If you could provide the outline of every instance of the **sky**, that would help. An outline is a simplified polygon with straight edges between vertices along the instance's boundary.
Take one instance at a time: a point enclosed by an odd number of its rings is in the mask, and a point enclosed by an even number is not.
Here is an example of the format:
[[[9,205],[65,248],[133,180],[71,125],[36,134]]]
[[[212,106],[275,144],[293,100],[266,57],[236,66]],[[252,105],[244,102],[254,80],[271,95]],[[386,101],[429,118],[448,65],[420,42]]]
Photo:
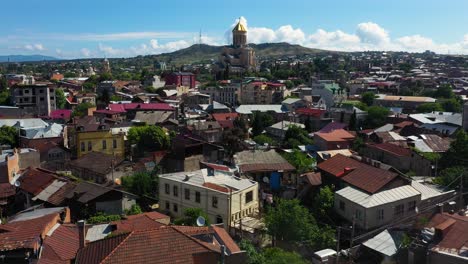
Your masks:
[[[35,0],[2,1],[0,20],[0,55],[27,54],[43,54],[66,59],[96,57],[131,57],[139,55],[156,54],[178,50],[199,42],[200,30],[202,44],[223,45],[230,43],[230,32],[234,24],[240,19],[248,26],[248,43],[287,42],[313,48],[347,51],[386,50],[417,52],[428,50],[446,54],[468,54],[468,0],[393,0],[389,1],[367,0],[281,0],[248,0],[229,1],[221,0],[112,0],[81,0],[77,1]]]

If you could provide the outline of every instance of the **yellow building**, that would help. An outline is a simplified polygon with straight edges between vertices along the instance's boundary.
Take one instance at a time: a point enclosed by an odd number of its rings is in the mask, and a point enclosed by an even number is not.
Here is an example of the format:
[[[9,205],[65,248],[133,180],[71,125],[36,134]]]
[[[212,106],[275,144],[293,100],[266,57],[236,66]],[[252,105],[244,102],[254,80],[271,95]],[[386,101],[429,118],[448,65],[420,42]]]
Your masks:
[[[125,156],[125,151],[124,134],[112,134],[111,130],[105,128],[101,130],[87,131],[82,130],[78,127],[76,135],[77,156],[78,158],[92,151],[97,152],[113,155],[117,157],[124,158]]]

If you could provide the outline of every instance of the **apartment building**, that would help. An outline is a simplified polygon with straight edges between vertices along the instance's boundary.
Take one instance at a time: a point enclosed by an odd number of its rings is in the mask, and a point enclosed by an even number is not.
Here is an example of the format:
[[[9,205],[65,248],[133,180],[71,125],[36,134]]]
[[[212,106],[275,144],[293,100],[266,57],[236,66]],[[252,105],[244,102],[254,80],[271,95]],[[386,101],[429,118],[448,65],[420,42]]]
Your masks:
[[[214,170],[203,169],[189,172],[179,172],[159,175],[159,186],[160,208],[175,217],[182,216],[185,208],[200,208],[207,213],[209,219],[212,224],[218,224],[223,223],[225,228],[236,223],[245,216],[253,215],[257,213],[259,208],[258,193],[258,183],[247,179],[242,179],[234,176],[228,171],[221,172]]]
[[[12,98],[14,106],[19,107],[23,109],[23,114],[29,114],[37,116],[49,116],[51,112],[56,109],[56,102],[55,89],[52,85],[44,84],[35,84],[33,85],[16,85],[13,89]]]

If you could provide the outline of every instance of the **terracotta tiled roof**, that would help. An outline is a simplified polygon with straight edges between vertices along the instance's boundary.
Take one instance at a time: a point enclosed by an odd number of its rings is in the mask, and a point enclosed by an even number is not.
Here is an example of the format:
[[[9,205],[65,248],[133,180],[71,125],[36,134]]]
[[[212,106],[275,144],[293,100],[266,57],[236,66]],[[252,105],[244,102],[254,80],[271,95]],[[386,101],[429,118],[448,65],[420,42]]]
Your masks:
[[[60,225],[51,235],[46,237],[43,244],[43,249],[42,253],[41,258],[38,263],[40,264],[47,263],[51,261],[69,261],[75,258],[77,252],[79,248],[79,238],[78,229],[76,225],[67,224],[69,225]]]
[[[215,120],[219,122],[220,121],[230,120],[234,120],[239,116],[238,113],[214,113],[212,115]]]
[[[323,171],[328,173],[360,189],[370,193],[378,192],[382,188],[391,181],[398,177],[396,173],[386,170],[374,167],[343,155],[338,154],[333,157],[317,165],[317,167]]]
[[[127,216],[127,219],[131,219],[140,218],[138,217],[144,216],[150,219],[154,220],[158,220],[162,219],[169,218],[169,216],[158,212],[146,212],[141,214],[135,215],[133,215]]]
[[[156,229],[141,231],[136,231],[110,238],[101,240],[91,243],[86,247],[78,252],[77,259],[77,263],[168,263],[194,263],[194,255],[208,253],[211,257],[219,255],[219,252],[215,251],[204,243],[184,234],[169,226],[163,226]],[[203,263],[217,263],[217,258],[214,258],[215,262],[208,261]]]
[[[214,230],[216,238],[220,240],[221,240],[222,244],[224,244],[230,254],[234,253],[239,252],[241,251],[239,247],[233,240],[229,234],[228,234],[224,228],[217,226],[213,225],[212,228]]]
[[[58,220],[59,216],[57,213],[53,213],[40,217],[28,220],[11,222],[0,226],[0,251],[8,251],[17,249],[22,248],[26,248],[37,249],[39,245],[40,237],[42,237],[53,227],[54,223]]]
[[[406,148],[390,143],[383,143],[379,144],[374,144],[376,145],[369,144],[368,147],[372,148],[376,148],[392,154],[398,156],[411,156],[412,151],[408,148]]]
[[[147,230],[157,228],[164,225],[160,223],[155,221],[155,219],[152,219],[145,214],[137,214],[139,215],[130,216],[126,219],[118,221],[113,222],[112,224],[116,226],[116,231],[119,232],[127,232],[136,231]]]
[[[343,129],[338,129],[327,133],[322,133],[320,132],[313,134],[320,137],[326,141],[332,142],[343,141],[353,140],[356,137],[347,131]]]

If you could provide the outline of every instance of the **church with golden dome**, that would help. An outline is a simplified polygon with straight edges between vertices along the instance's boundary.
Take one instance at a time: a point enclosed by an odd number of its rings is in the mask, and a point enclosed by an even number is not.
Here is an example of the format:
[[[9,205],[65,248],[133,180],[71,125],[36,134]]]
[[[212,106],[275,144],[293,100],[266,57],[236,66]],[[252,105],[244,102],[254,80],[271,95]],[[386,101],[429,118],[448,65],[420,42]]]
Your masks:
[[[217,71],[220,78],[228,79],[230,75],[231,76],[239,76],[246,72],[253,72],[257,71],[257,66],[255,53],[254,49],[248,46],[247,41],[247,28],[245,24],[239,18],[239,22],[235,26],[232,31],[232,45],[224,46],[220,55],[219,56],[219,60],[217,64]]]

